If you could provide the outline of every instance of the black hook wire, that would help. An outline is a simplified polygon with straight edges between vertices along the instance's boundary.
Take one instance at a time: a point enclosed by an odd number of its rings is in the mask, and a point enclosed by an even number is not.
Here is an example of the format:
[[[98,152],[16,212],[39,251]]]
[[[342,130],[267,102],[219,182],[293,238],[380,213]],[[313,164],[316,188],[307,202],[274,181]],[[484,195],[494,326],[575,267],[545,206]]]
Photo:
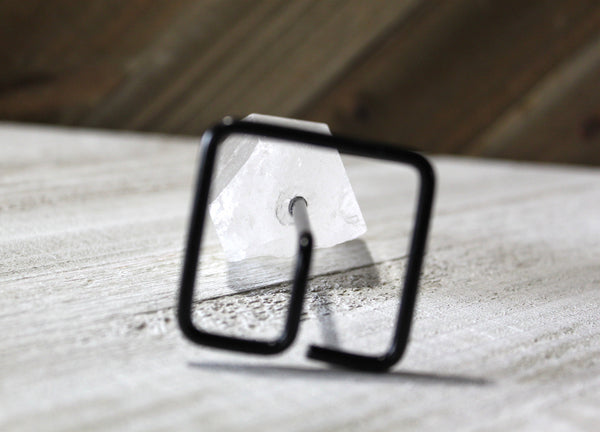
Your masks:
[[[199,175],[193,207],[183,268],[177,315],[179,326],[186,337],[196,343],[217,348],[259,354],[276,354],[283,351],[293,343],[298,332],[311,259],[313,240],[310,229],[305,199],[296,196],[290,203],[289,210],[294,219],[298,236],[298,248],[291,297],[284,329],[278,338],[270,341],[250,340],[207,332],[196,327],[193,321],[192,312],[196,276],[208,200],[217,147],[231,131],[227,126],[219,126],[204,133],[201,143],[202,150]]]
[[[408,343],[432,209],[435,183],[434,171],[427,159],[418,153],[387,144],[370,142],[260,123],[237,121],[227,118],[222,123],[209,130],[203,135],[201,143],[202,149],[197,188],[193,207],[178,304],[178,322],[185,336],[197,343],[218,348],[260,354],[273,354],[283,351],[293,343],[298,331],[311,258],[312,240],[306,209],[306,201],[300,197],[294,198],[290,204],[290,211],[293,215],[298,233],[299,243],[292,294],[284,331],[276,341],[262,341],[242,339],[209,333],[198,329],[192,322],[192,307],[197,267],[217,146],[229,135],[236,134],[263,136],[279,140],[283,143],[300,143],[337,149],[341,153],[408,164],[416,169],[420,179],[417,209],[406,270],[392,343],[385,354],[378,356],[370,356],[317,346],[310,346],[307,357],[348,368],[384,372],[400,360]]]

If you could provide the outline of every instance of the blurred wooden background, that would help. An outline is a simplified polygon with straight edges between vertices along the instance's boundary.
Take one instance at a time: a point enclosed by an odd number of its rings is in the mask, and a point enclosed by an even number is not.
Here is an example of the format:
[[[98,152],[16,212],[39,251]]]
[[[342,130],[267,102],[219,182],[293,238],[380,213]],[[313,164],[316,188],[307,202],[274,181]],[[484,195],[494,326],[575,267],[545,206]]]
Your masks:
[[[454,0],[450,1],[398,0],[364,2],[360,0],[290,1],[193,0],[0,0],[0,120],[52,123],[90,127],[152,131],[180,134],[200,134],[207,126],[227,114],[240,115],[257,112],[329,122],[334,132],[401,143],[427,151],[570,163],[600,164],[600,2],[596,0]]]

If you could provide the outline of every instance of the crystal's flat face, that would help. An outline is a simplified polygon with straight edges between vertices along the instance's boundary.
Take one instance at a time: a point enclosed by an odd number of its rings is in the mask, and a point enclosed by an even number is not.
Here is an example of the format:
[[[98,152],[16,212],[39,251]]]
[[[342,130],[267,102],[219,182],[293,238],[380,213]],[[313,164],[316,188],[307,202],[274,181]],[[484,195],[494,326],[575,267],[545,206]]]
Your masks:
[[[217,166],[209,211],[220,241],[227,257],[231,262],[259,256],[289,257],[294,255],[297,249],[294,223],[288,209],[290,200],[297,196],[305,198],[316,247],[330,247],[353,239],[366,232],[366,225],[337,150],[319,148],[307,145],[286,143],[262,137],[248,136],[231,136],[222,145],[218,155]],[[244,120],[288,126],[323,133],[330,133],[326,124],[252,114]]]

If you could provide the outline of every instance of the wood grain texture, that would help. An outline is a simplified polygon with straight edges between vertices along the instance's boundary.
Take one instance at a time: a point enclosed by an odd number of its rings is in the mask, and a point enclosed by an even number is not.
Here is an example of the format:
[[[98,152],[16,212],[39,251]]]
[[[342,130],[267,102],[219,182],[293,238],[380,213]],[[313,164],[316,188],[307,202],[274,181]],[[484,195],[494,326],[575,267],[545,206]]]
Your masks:
[[[337,132],[377,139],[399,142],[424,150],[439,152],[469,153],[503,115],[518,114],[530,103],[534,87],[564,69],[572,68],[578,53],[600,37],[600,5],[593,1],[558,2],[554,1],[533,1],[477,2],[467,0],[441,3],[429,2],[416,9],[414,14],[399,24],[377,48],[368,53],[339,81],[297,115],[326,122]],[[594,163],[600,156],[599,138],[595,135],[590,143],[572,150],[569,145],[574,140],[563,132],[558,139],[547,140],[548,135],[535,135],[544,127],[551,131],[557,121],[570,130],[581,130],[581,124],[598,111],[597,94],[600,84],[590,77],[597,76],[597,68],[591,64],[558,90],[566,94],[563,98],[554,98],[552,106],[545,107],[554,114],[539,115],[539,120],[531,125],[532,133],[517,140],[496,140],[495,147],[500,150],[484,154],[514,158],[586,163]],[[577,85],[578,94],[589,93],[585,108],[568,89]],[[519,119],[528,128],[529,115]],[[564,117],[558,118],[556,112],[564,113]]]
[[[0,128],[0,328],[0,429],[9,431],[142,430],[508,430],[594,430],[600,420],[600,326],[597,313],[600,302],[600,183],[599,170],[445,157],[434,159],[440,185],[412,340],[404,360],[390,374],[363,374],[328,368],[303,358],[306,346],[316,341],[365,351],[386,347],[401,278],[413,198],[414,176],[410,171],[348,159],[346,165],[370,229],[362,240],[317,253],[300,336],[290,351],[273,358],[250,357],[205,349],[185,342],[174,323],[173,311],[195,166],[195,139],[45,128],[26,128],[4,123]],[[198,322],[235,332],[273,332],[285,306],[287,274],[258,260],[238,269],[226,266],[214,237],[209,234],[203,266],[203,282],[197,310]]]
[[[252,111],[286,115],[298,109],[339,75],[343,69],[417,4],[419,0],[379,0],[368,5],[360,1],[283,1],[267,0],[244,2],[235,0],[203,2],[186,0],[168,1],[102,1],[78,2],[64,0],[57,2],[34,1],[29,4],[7,1],[0,6],[0,52],[6,58],[0,76],[0,119],[40,121],[109,128],[140,129],[194,134],[201,132],[209,125],[225,115],[246,115]]]
[[[545,0],[517,1],[459,0],[449,2],[378,0],[367,3],[357,0],[291,0],[223,1],[160,0],[24,1],[6,0],[0,3],[0,119],[195,135],[225,115],[245,116],[252,111],[328,122],[336,132],[400,143],[432,152],[586,164],[600,164],[599,82],[594,58],[600,31],[600,7],[595,0]]]
[[[68,124],[77,123],[83,114],[99,106],[105,97],[120,86],[136,54],[147,47],[170,24],[172,20],[188,2],[182,0],[170,1],[99,1],[79,2],[68,0],[61,0],[50,3],[36,0],[21,2],[8,0],[0,3],[0,51],[3,57],[3,66],[0,75],[0,118]]]
[[[600,74],[600,37],[592,41],[574,54],[572,59],[550,74],[538,84],[513,107],[500,117],[479,137],[470,144],[469,153],[497,157],[518,157],[522,159],[562,162],[576,162],[594,165],[600,165],[600,87],[598,78]],[[557,141],[563,143],[561,146],[555,145]]]

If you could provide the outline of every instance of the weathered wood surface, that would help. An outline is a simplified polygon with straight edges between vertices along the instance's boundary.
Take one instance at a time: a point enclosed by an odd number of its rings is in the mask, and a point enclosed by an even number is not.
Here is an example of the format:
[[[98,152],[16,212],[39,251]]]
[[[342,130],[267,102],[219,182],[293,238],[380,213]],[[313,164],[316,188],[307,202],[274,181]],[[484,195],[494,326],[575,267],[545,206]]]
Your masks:
[[[301,333],[293,348],[279,357],[263,358],[214,351],[188,344],[175,325],[173,312],[197,152],[195,140],[45,128],[24,128],[4,123],[0,128],[0,430],[297,430],[595,430],[600,421],[600,178],[598,170],[453,158],[434,158],[440,185],[412,339],[404,360],[389,374],[375,375],[332,369],[303,358],[308,343],[321,342],[363,350],[381,349],[386,345],[404,258],[413,182],[411,172],[350,161],[346,164],[370,228],[363,240],[317,254]],[[238,331],[272,333],[285,303],[286,266],[267,271],[258,261],[250,268],[226,268],[211,235],[207,249],[200,322]]]

